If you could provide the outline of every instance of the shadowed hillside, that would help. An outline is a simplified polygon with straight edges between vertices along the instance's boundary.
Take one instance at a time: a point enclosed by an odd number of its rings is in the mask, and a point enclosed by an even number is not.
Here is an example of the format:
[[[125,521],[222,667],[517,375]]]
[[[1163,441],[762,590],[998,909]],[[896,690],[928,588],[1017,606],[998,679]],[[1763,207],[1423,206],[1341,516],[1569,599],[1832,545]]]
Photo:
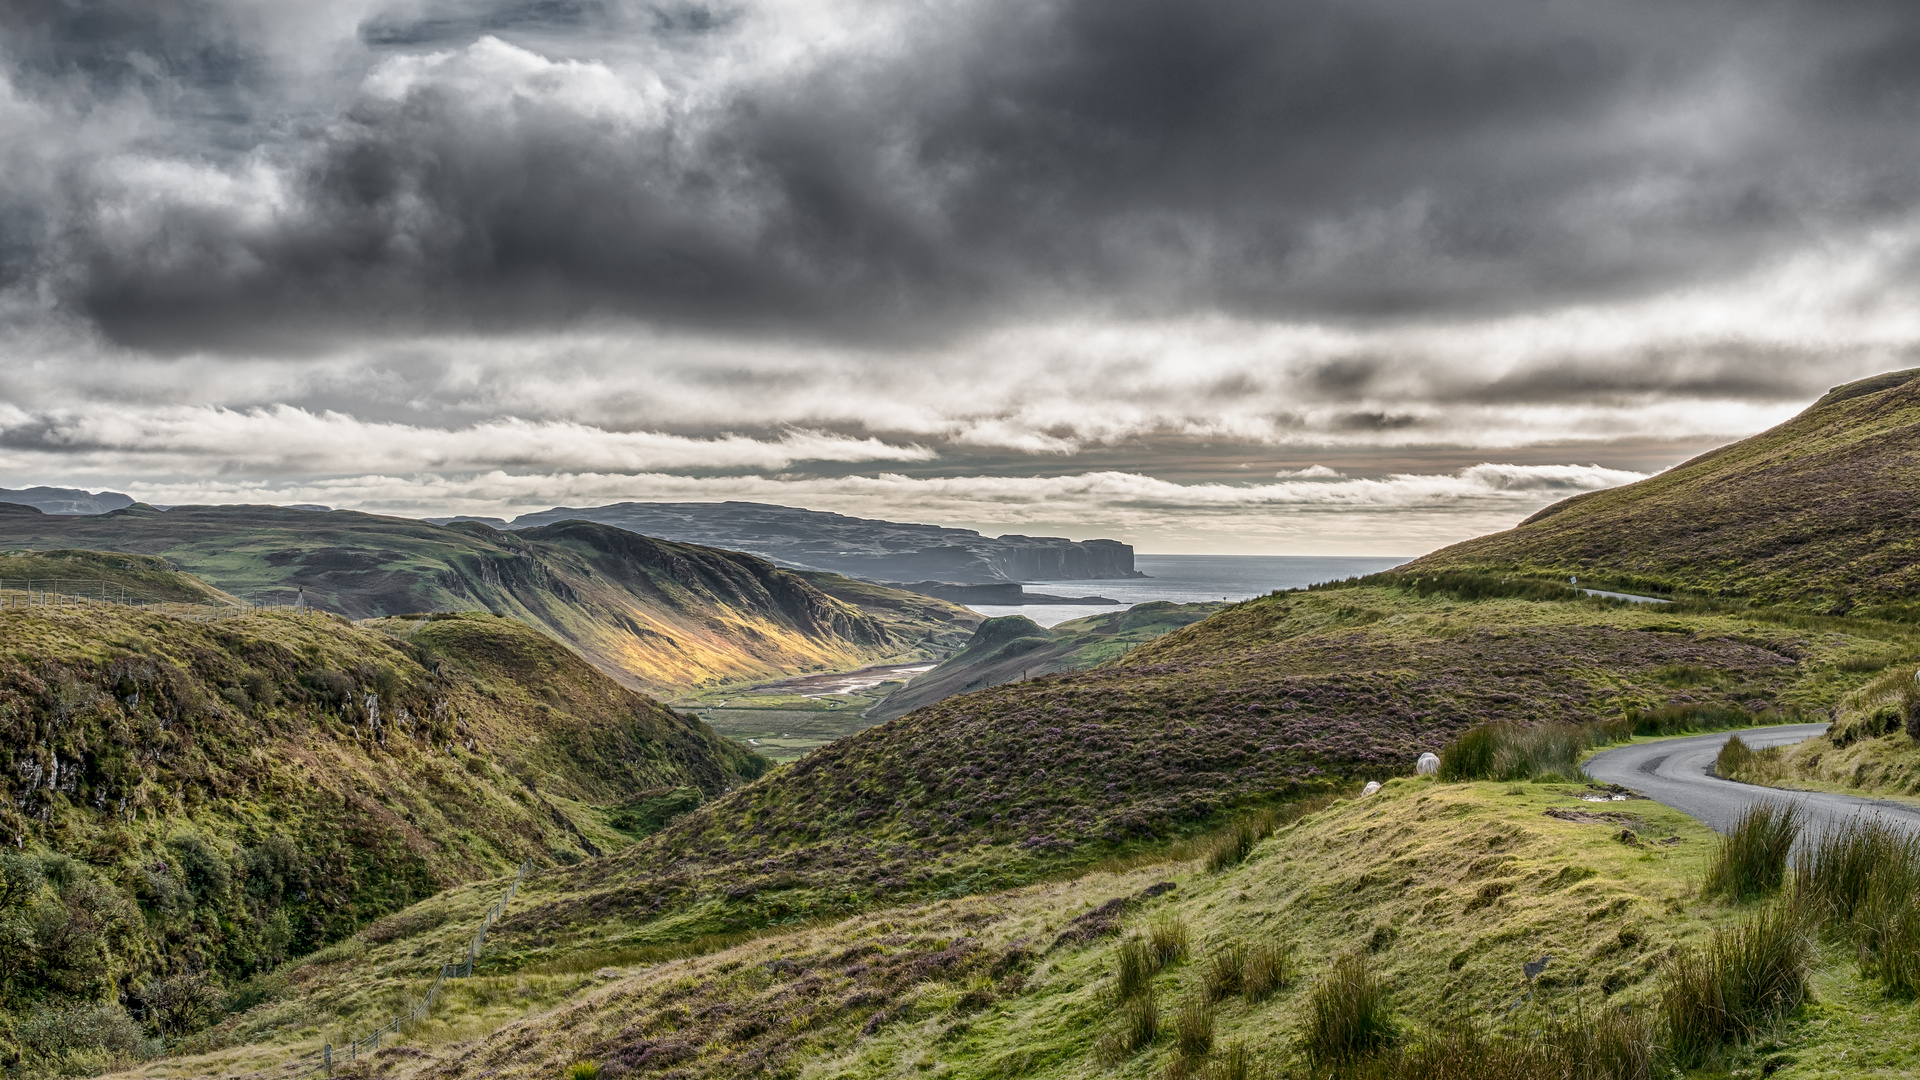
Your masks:
[[[1581,495],[1547,507],[1514,529],[1453,545],[1400,568],[1401,573],[1454,569],[1589,576],[1595,584],[1794,602],[1839,612],[1864,604],[1905,615],[1920,592],[1920,369],[1890,373],[1836,388],[1798,416],[1769,431],[1699,456],[1659,475],[1619,488]]]
[[[619,686],[564,648],[514,621],[481,614],[447,616],[380,629],[349,625],[332,616],[258,612],[204,623],[117,606],[0,610],[0,934],[0,1037],[9,1011],[118,1002],[143,1019],[185,986],[218,988],[348,934],[375,918],[462,881],[495,876],[530,857],[538,866],[575,861],[626,845],[619,811],[679,790],[693,804],[752,778],[767,764],[685,717]]]
[[[607,526],[573,521],[507,534],[473,522],[450,526],[343,511],[319,512],[260,506],[182,507],[162,512],[143,505],[87,518],[50,516],[25,507],[0,505],[0,546],[47,549],[84,546],[158,556],[249,602],[287,603],[302,595],[312,604],[356,618],[415,612],[476,609],[517,617],[566,643],[632,688],[658,693],[923,655],[923,645],[959,646],[979,617],[953,604],[862,584],[842,583],[823,590],[821,582],[748,555],[660,541]]]
[[[866,713],[871,719],[891,719],[954,695],[1041,675],[1096,666],[1124,655],[1129,649],[1178,628],[1198,622],[1225,605],[1217,603],[1179,605],[1164,601],[1137,605],[1125,611],[1101,614],[1044,628],[1021,615],[986,620],[965,647],[932,670],[918,676]]]

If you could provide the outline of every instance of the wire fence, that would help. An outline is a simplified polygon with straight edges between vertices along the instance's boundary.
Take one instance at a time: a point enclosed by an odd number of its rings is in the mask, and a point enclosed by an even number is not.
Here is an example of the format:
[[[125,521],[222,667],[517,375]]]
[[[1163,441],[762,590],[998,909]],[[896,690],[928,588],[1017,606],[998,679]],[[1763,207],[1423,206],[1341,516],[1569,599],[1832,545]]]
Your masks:
[[[303,614],[321,614],[301,593],[292,602],[281,604],[255,604],[242,601],[231,602],[170,600],[141,594],[122,585],[101,579],[31,578],[12,579],[0,578],[0,610],[32,608],[80,609],[103,606],[125,607],[196,621],[212,621],[263,612]]]
[[[331,1075],[335,1065],[351,1063],[378,1050],[383,1045],[396,1045],[407,1026],[428,1018],[447,980],[471,976],[491,928],[504,914],[532,866],[530,857],[521,864],[515,877],[498,900],[488,910],[461,959],[444,963],[423,999],[391,1019],[340,1048],[328,1043],[320,1049],[292,1059],[278,1066],[235,1077],[230,1080],[292,1080],[317,1074]]]

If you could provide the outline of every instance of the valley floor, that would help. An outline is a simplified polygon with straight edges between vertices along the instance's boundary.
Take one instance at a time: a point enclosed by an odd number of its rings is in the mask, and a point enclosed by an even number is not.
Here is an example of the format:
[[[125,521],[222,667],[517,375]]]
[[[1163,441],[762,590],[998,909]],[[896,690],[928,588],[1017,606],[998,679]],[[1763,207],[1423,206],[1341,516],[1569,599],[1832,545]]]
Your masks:
[[[1701,873],[1716,840],[1700,823],[1649,801],[1597,802],[1593,789],[1574,784],[1450,784],[1398,778],[1373,797],[1342,799],[1281,828],[1238,865],[1210,873],[1200,842],[1013,892],[923,903],[666,951],[611,937],[554,958],[535,936],[506,934],[490,947],[477,977],[457,983],[433,1016],[396,1045],[334,1074],[341,1076],[555,1078],[581,1060],[600,1066],[602,1076],[734,1077],[758,1074],[815,1078],[1162,1076],[1177,1057],[1170,1033],[1117,1060],[1098,1049],[1116,1024],[1115,969],[1121,942],[1150,934],[1184,939],[1184,954],[1152,980],[1165,1029],[1184,1003],[1214,996],[1213,1056],[1236,1044],[1285,1076],[1300,1068],[1309,989],[1339,954],[1363,953],[1384,976],[1404,1038],[1459,1020],[1524,1033],[1553,1017],[1652,1007],[1663,963],[1754,910],[1700,898]],[[284,972],[285,991],[204,1037],[243,1044],[230,1050],[151,1063],[128,1077],[235,1076],[357,1029],[424,989],[441,956],[466,935],[495,889],[476,885],[437,897]],[[1804,1077],[1912,1076],[1920,1065],[1920,1011],[1863,983],[1843,949],[1823,946],[1814,1002],[1760,1042],[1733,1052],[1705,1075]],[[1266,997],[1206,988],[1218,958],[1259,946],[1290,950],[1298,976]],[[1529,999],[1523,963],[1551,956]]]

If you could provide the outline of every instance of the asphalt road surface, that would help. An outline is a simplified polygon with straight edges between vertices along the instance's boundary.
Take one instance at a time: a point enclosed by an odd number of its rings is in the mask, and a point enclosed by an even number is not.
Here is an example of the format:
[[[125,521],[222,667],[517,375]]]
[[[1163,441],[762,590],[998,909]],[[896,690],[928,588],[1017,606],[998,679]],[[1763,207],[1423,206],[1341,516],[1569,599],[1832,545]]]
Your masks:
[[[1584,767],[1588,775],[1601,782],[1617,784],[1696,818],[1717,831],[1726,832],[1748,806],[1761,801],[1791,802],[1800,805],[1804,818],[1802,837],[1817,836],[1835,826],[1864,815],[1877,816],[1911,833],[1920,833],[1920,808],[1886,801],[1830,793],[1789,791],[1734,782],[1710,774],[1721,745],[1733,733],[1755,749],[1804,741],[1825,731],[1826,724],[1800,724],[1755,728],[1630,745],[1596,754]]]

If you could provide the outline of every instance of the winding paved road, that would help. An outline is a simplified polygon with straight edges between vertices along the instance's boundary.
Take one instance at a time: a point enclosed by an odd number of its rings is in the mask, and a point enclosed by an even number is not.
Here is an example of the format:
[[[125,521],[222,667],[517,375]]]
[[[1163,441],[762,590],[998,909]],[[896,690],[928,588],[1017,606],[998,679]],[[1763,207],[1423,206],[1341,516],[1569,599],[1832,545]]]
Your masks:
[[[1877,815],[1911,833],[1920,833],[1920,807],[1873,799],[1829,793],[1787,791],[1729,781],[1709,774],[1720,748],[1733,731],[1629,745],[1600,753],[1588,760],[1584,771],[1597,781],[1617,784],[1695,817],[1717,831],[1725,832],[1748,806],[1759,801],[1789,801],[1800,805],[1805,818],[1802,836],[1818,836],[1830,828],[1865,814]],[[1799,724],[1745,729],[1736,733],[1754,749],[1805,741],[1825,731],[1826,724]]]

